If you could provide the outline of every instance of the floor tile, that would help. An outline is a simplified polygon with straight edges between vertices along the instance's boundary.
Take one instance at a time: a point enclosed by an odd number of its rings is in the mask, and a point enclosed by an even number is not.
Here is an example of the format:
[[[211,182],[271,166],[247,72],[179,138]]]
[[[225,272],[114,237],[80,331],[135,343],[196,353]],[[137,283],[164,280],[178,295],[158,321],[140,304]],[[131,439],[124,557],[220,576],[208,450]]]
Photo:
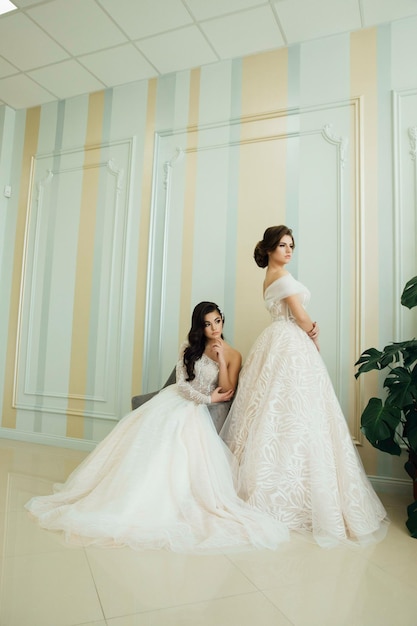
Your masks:
[[[406,509],[412,498],[402,494],[381,494],[391,520],[386,540],[367,548],[343,547],[325,550],[295,534],[289,543],[274,551],[260,551],[212,556],[185,556],[162,551],[137,552],[129,549],[106,549],[73,547],[64,543],[60,535],[41,530],[22,507],[31,496],[51,493],[53,482],[62,482],[87,454],[83,452],[0,439],[0,561],[0,626],[417,626],[417,580],[415,574],[417,559],[417,540],[411,538],[405,525]]]
[[[302,586],[295,584],[267,590],[264,593],[287,617],[295,626],[416,626],[416,590],[402,583],[397,579],[374,565],[364,562],[362,568],[348,572],[345,577],[334,580],[331,576],[321,577],[318,581],[313,570],[311,574],[310,584]]]
[[[60,533],[49,532],[41,528],[25,509],[21,511],[12,511],[6,514],[3,518],[3,542],[0,551],[5,556],[20,556],[28,554],[39,554],[48,552],[74,550],[82,550],[82,548],[70,546],[66,544]]]
[[[395,527],[391,529],[386,541],[381,542],[372,548],[369,548],[366,555],[366,559],[405,583],[409,584],[414,587],[417,595],[417,578],[416,574],[417,558],[417,539],[411,537],[406,529],[404,530]],[[417,599],[416,601],[416,625],[417,623]]]
[[[110,550],[88,548],[86,551],[103,608],[105,617],[108,618],[155,609],[171,607],[256,591],[256,589],[240,571],[223,555],[205,556],[191,556],[162,551],[135,552],[127,548]]]
[[[57,447],[3,439],[0,438],[0,474],[5,467],[9,471],[26,474],[28,476],[34,476],[47,478],[53,482],[65,480],[71,471],[76,468],[88,453],[78,450],[66,449]]]
[[[54,483],[49,479],[29,475],[15,472],[10,472],[2,479],[4,495],[0,496],[3,500],[3,505],[1,510],[14,511],[22,511],[26,503],[32,497],[38,495],[47,495],[52,493]]]
[[[1,572],[0,609],[0,626],[72,626],[104,619],[91,573],[84,551],[67,550],[49,553],[4,558]]]
[[[209,602],[183,606],[170,609],[162,610],[110,619],[107,622],[108,626],[292,626],[291,622],[268,600],[261,593],[250,593],[248,594],[219,599]]]
[[[275,552],[267,551],[233,555],[227,555],[256,587],[261,590],[281,585],[294,583],[302,587],[309,584],[313,572],[316,579],[331,574],[335,579],[343,577],[345,569],[356,568],[360,559],[360,547],[338,547],[327,550],[298,538],[295,534],[290,542]]]

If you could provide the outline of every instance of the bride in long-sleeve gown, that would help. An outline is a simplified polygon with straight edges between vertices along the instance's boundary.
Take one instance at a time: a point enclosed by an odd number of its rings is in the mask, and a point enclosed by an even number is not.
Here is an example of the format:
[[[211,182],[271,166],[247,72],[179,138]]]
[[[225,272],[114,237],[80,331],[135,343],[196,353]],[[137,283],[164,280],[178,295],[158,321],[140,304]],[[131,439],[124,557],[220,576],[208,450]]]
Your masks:
[[[123,418],[111,432],[68,478],[64,485],[55,485],[55,494],[32,498],[25,506],[43,528],[64,533],[67,540],[85,545],[118,546],[126,545],[136,549],[160,549],[197,553],[256,548],[276,548],[279,542],[288,539],[288,531],[284,525],[240,500],[235,491],[237,464],[230,451],[218,435],[206,405],[231,399],[234,392],[241,364],[241,355],[222,339],[223,315],[215,303],[203,302],[195,307],[187,343],[182,346],[176,369],[177,382],[161,391],[149,401]]]

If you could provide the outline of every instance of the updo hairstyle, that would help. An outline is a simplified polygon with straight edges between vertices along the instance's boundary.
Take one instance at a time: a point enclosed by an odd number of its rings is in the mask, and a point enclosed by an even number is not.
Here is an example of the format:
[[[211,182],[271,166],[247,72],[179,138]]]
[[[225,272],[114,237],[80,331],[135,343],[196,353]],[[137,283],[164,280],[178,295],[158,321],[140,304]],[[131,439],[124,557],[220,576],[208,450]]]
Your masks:
[[[292,238],[294,248],[295,244],[291,229],[284,225],[280,225],[278,226],[272,226],[267,228],[264,233],[263,239],[256,244],[254,251],[254,258],[256,263],[259,267],[264,268],[268,266],[269,258],[267,254],[275,250],[283,236],[288,235]]]

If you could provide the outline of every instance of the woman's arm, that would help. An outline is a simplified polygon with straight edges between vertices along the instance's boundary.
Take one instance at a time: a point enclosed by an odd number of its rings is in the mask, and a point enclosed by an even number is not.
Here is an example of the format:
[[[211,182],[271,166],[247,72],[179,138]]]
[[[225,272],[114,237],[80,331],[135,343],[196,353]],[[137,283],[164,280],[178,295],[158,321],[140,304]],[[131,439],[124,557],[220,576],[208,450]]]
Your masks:
[[[211,395],[207,394],[207,395],[201,393],[195,389],[193,387],[186,379],[186,369],[183,362],[183,358],[180,358],[177,363],[176,368],[176,382],[178,389],[180,393],[183,397],[196,403],[197,404],[207,404],[211,403]]]
[[[223,391],[219,386],[210,394],[204,394],[196,390],[186,379],[186,369],[183,362],[183,358],[180,358],[177,363],[176,368],[176,382],[178,390],[183,397],[197,404],[207,404],[227,401],[230,400],[234,392],[234,390]]]
[[[224,391],[235,390],[237,385],[239,373],[241,368],[242,360],[240,353],[234,349],[221,339],[219,339],[213,344],[211,348],[213,355],[213,359],[218,361],[219,369],[219,379],[218,383],[220,388]]]
[[[297,295],[292,295],[285,298],[284,299],[290,310],[298,326],[308,334],[315,344],[319,351],[318,334],[319,336],[319,328],[316,322],[313,322],[311,318],[301,303]]]

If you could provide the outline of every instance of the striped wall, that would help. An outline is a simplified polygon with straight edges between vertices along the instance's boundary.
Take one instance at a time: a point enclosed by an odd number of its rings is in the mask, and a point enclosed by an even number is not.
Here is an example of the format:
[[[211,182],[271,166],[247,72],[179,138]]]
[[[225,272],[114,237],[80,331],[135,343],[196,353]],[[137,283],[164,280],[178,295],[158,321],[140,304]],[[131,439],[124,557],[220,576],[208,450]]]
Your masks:
[[[407,20],[182,72],[24,111],[0,108],[0,189],[11,184],[12,197],[0,196],[0,370],[1,436],[88,449],[106,435],[130,406],[130,395],[159,387],[174,365],[179,345],[186,336],[192,307],[203,298],[219,302],[226,314],[226,336],[245,356],[256,336],[268,321],[261,297],[262,272],[252,261],[253,247],[269,224],[286,223],[294,229],[297,247],[291,271],[312,290],[311,312],[322,328],[322,353],[368,472],[388,480],[401,480],[404,472],[398,460],[376,453],[363,441],[359,428],[360,411],[369,396],[379,390],[377,377],[355,381],[353,364],[362,349],[410,336],[416,324],[414,313],[400,311],[399,298],[404,282],[416,272],[416,189],[417,83],[413,64],[417,46],[417,19]]]

